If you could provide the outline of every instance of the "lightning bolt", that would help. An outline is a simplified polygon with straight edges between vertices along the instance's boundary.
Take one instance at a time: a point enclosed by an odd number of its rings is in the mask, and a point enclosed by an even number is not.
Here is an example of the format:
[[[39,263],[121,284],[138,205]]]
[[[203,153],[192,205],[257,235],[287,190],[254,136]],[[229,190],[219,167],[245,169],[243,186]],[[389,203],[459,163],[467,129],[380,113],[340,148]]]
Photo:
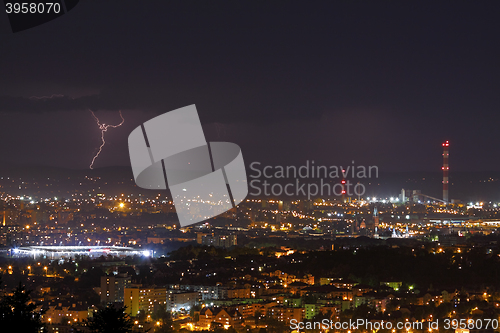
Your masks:
[[[109,128],[114,128],[119,127],[125,122],[120,109],[119,114],[121,118],[121,122],[117,125],[113,125],[101,124],[99,120],[95,114],[92,110],[88,110],[90,111],[98,126],[101,131],[101,144],[97,152],[93,158],[91,163],[90,165],[90,169],[93,169],[94,162],[101,152],[106,142],[105,141],[104,134],[108,129]]]

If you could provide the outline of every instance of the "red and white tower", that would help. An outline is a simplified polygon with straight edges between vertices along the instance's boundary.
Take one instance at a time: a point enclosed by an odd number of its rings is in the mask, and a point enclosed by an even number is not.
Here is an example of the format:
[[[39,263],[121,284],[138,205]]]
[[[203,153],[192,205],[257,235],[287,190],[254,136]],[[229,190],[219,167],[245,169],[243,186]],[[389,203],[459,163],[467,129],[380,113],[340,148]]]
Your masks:
[[[345,203],[346,189],[345,171],[346,170],[342,170],[343,178],[341,181],[342,187],[341,194],[342,192],[342,202]]]
[[[449,200],[448,186],[449,182],[448,176],[449,168],[449,141],[447,140],[442,144],[443,148],[443,164],[442,168],[443,172],[443,200],[446,202],[450,201]]]

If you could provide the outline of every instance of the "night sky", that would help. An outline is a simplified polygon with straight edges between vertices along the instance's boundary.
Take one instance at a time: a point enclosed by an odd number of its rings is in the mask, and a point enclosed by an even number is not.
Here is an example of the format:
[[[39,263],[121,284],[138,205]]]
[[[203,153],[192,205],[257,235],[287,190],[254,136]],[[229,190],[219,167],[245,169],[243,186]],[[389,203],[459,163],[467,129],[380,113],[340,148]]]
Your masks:
[[[104,123],[114,124],[120,121],[118,110],[123,110],[124,126],[106,132],[107,143],[94,167],[129,165],[127,137],[134,128],[156,115],[191,104],[196,104],[208,141],[232,141],[242,148],[245,162],[258,161],[275,165],[303,164],[307,160],[326,165],[362,164],[379,166],[380,171],[441,171],[441,142],[450,140],[450,171],[500,171],[500,1],[406,1],[402,2],[358,1],[247,1],[83,1],[71,11],[56,20],[19,33],[11,33],[5,13],[0,13],[0,162],[43,165],[81,169],[87,168],[100,143],[100,132],[89,110],[94,110]]]

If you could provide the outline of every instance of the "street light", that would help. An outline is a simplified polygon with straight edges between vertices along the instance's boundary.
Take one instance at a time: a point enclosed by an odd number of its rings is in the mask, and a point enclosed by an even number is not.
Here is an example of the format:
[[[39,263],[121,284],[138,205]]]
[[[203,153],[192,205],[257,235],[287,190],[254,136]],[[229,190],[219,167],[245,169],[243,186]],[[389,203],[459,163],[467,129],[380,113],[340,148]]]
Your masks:
[[[47,270],[48,270],[47,266],[44,267],[45,274],[47,277]]]

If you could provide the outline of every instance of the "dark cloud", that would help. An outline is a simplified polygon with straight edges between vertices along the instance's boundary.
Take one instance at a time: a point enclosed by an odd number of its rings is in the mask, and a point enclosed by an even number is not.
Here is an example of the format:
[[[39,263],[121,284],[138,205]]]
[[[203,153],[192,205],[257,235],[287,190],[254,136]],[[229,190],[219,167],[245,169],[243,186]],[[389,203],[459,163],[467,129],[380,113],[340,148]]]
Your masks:
[[[26,97],[0,96],[0,112],[25,112],[29,113],[52,112],[66,111],[85,110],[108,110],[135,109],[139,104],[125,98],[113,98],[113,96],[102,94],[91,95],[74,98],[59,94],[55,94],[50,96],[34,96]]]
[[[34,96],[26,97],[0,96],[0,112],[18,112],[27,113],[60,112],[80,110],[109,111],[124,110],[149,111],[161,113],[191,104],[196,104],[200,110],[205,122],[229,123],[246,122],[272,122],[304,118],[311,119],[319,119],[323,111],[318,108],[318,103],[312,100],[306,99],[295,104],[283,103],[287,96],[271,95],[264,91],[257,99],[247,92],[247,96],[242,96],[242,92],[236,92],[232,94],[231,89],[224,90],[224,94],[214,92],[210,93],[213,88],[207,87],[204,92],[196,89],[190,92],[186,91],[182,92],[173,90],[167,87],[164,91],[159,90],[139,89],[127,87],[120,89],[105,90],[98,94],[77,97],[75,98],[60,94],[56,94],[49,96]],[[235,94],[241,96],[235,101]]]
[[[82,104],[78,101],[67,96],[61,95],[54,95],[52,96],[41,96],[23,97],[1,96],[0,97],[1,112],[50,112],[59,111],[80,109]]]

